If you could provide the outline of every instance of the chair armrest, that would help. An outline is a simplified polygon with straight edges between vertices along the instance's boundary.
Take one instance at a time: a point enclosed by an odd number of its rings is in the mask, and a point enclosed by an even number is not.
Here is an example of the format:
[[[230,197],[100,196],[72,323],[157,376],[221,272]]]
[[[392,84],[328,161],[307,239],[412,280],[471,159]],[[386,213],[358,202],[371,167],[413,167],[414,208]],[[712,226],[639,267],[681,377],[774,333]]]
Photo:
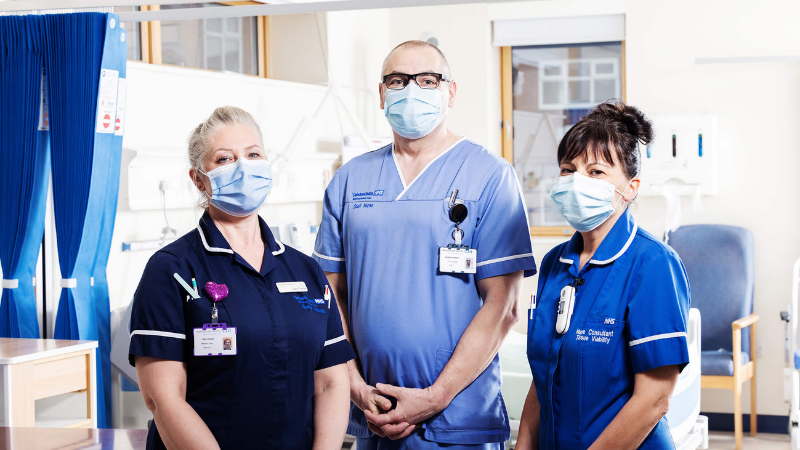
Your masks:
[[[758,315],[752,312],[751,314],[742,318],[738,319],[732,323],[732,330],[740,330],[749,326],[755,323],[760,319]]]

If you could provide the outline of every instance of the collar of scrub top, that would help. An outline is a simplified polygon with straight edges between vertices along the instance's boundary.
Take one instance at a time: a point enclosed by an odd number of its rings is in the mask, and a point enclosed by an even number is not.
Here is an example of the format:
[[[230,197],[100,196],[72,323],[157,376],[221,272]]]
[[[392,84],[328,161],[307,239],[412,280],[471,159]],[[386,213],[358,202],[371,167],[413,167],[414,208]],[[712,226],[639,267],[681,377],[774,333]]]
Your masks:
[[[203,245],[207,254],[231,255],[235,261],[247,268],[252,268],[242,257],[233,251],[227,241],[214,223],[207,210],[200,220],[197,228]],[[265,243],[265,251],[260,272],[261,276],[265,275],[273,269],[278,266],[279,262],[277,257],[285,252],[285,246],[279,241],[275,239],[271,231],[265,221],[259,216],[259,224],[262,238]]]
[[[594,265],[606,265],[611,263],[623,255],[632,243],[638,229],[638,225],[627,207],[625,211],[612,228],[588,263]],[[579,253],[583,246],[582,235],[577,231],[569,241],[559,261],[570,266],[570,272],[573,276],[577,277],[579,273],[578,270]]]

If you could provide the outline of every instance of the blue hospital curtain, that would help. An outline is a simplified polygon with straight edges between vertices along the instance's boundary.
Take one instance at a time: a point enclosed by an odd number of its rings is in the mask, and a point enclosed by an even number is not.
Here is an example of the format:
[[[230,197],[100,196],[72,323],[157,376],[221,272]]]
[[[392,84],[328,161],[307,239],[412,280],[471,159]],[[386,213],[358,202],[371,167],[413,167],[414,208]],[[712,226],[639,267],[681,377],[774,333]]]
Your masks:
[[[0,116],[0,261],[3,271],[3,289],[0,301],[0,337],[39,338],[35,290],[33,283],[40,246],[42,241],[49,174],[49,153],[47,131],[47,110],[43,106],[43,18],[36,16],[0,16]]]
[[[107,205],[108,171],[111,163],[119,72],[119,59],[125,57],[119,50],[120,31],[118,15],[103,13],[45,15],[47,41],[46,64],[50,119],[54,211],[62,288],[57,311],[54,335],[56,339],[100,340],[103,332],[108,339],[108,310],[98,317],[98,311],[109,308],[106,293],[105,305],[99,305],[92,284],[97,264],[104,214]],[[103,361],[108,359],[108,346],[104,356],[102,346],[97,361],[97,393],[98,427],[106,427],[106,383],[111,375],[103,367]]]
[[[111,346],[110,327],[110,302],[106,270],[110,252],[117,209],[121,165],[122,143],[124,128],[124,111],[126,88],[127,43],[124,29],[119,29],[119,39],[115,40],[119,52],[116,62],[119,75],[117,94],[117,114],[113,126],[114,130],[106,172],[107,176],[104,202],[105,206],[102,214],[98,246],[93,271],[93,292],[96,310],[98,329],[99,352],[103,373],[107,374],[104,385],[106,409],[111,410],[111,373],[110,350]]]

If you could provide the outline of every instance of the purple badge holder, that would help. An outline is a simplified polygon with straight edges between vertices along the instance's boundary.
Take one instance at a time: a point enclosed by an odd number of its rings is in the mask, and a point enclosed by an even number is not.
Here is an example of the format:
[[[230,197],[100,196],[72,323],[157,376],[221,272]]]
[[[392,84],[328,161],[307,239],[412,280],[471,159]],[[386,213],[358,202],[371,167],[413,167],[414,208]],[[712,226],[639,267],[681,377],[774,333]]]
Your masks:
[[[201,331],[210,330],[208,329],[215,330],[219,329],[222,330],[233,330],[233,334],[236,335],[237,333],[237,327],[229,327],[224,323],[210,323],[208,324],[204,324],[202,328],[194,328],[195,331],[199,330]],[[198,353],[197,348],[194,348],[193,351],[194,356],[233,356],[238,354],[238,344],[235,350],[231,353],[208,353],[204,352]]]
[[[237,327],[229,327],[224,323],[216,323],[217,315],[216,303],[224,299],[228,294],[228,287],[224,284],[219,284],[209,281],[205,287],[208,294],[210,295],[214,302],[214,307],[212,310],[212,319],[213,323],[204,324],[202,328],[194,328],[194,335],[198,330],[203,331],[212,330],[210,331],[221,330],[223,331],[232,330],[235,336],[237,333]],[[193,350],[194,356],[212,356],[216,355],[221,356],[233,356],[238,354],[238,345],[236,345],[236,350],[226,350],[230,353],[208,353],[202,350],[199,354],[196,346]]]

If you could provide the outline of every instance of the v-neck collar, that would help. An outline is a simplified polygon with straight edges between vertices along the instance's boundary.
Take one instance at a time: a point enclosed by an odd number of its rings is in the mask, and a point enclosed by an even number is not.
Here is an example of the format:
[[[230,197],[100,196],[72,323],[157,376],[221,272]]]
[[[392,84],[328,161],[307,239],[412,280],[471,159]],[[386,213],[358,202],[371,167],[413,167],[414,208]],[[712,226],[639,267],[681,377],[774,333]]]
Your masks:
[[[265,244],[265,250],[260,271],[253,268],[239,255],[234,252],[216,225],[211,218],[207,210],[201,218],[197,228],[202,243],[206,251],[210,253],[224,253],[231,254],[237,262],[244,266],[254,270],[263,276],[276,267],[278,263],[276,256],[283,254],[285,250],[285,246],[279,241],[275,239],[269,227],[260,215],[258,218],[262,240]]]
[[[590,265],[606,265],[614,261],[624,254],[631,244],[636,235],[638,229],[638,225],[629,210],[626,209],[603,240],[596,252],[588,262],[584,268],[586,268]],[[569,241],[562,255],[559,259],[560,262],[571,265],[570,270],[576,276],[581,272],[578,268],[580,253],[583,247],[582,235],[577,231]]]
[[[440,154],[428,163],[411,182],[410,184],[406,185],[403,175],[396,158],[394,142],[392,143],[391,150],[391,155],[400,180],[403,186],[403,190],[395,199],[395,201],[399,200],[424,173],[431,165],[467,138],[462,137]]]

